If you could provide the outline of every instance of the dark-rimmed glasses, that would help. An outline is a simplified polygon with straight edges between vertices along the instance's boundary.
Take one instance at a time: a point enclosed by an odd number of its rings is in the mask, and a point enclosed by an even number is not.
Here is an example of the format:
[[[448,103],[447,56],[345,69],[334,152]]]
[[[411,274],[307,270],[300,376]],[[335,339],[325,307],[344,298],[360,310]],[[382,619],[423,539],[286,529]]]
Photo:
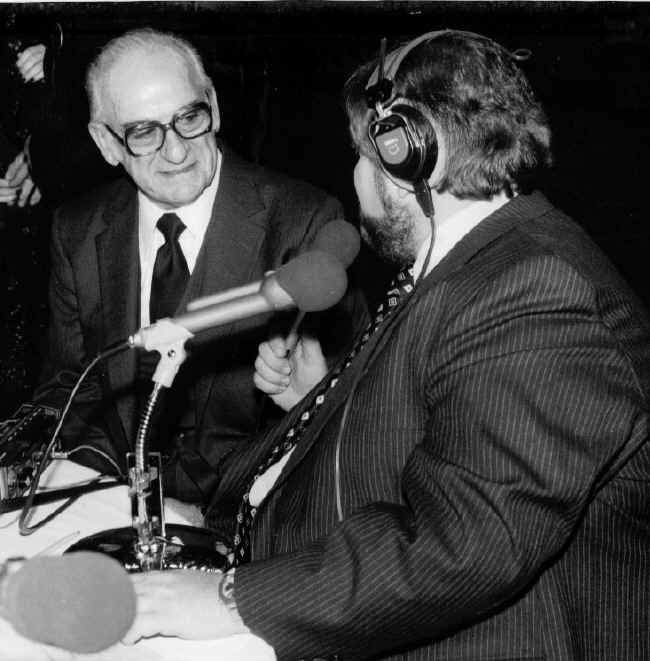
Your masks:
[[[165,124],[155,121],[148,121],[127,125],[124,129],[124,138],[116,133],[108,124],[104,124],[108,130],[126,149],[132,156],[137,157],[146,156],[156,152],[161,149],[165,141],[167,132],[170,128],[180,137],[184,139],[193,139],[210,132],[212,128],[212,116],[211,107],[207,102],[199,101],[175,114],[169,123]]]

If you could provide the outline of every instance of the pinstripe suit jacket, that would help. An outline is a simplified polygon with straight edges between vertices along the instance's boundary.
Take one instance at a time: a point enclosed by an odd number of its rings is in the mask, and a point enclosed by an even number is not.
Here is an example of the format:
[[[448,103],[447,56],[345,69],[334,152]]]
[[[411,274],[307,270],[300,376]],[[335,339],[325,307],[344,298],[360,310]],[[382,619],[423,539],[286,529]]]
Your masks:
[[[472,230],[431,273],[367,345],[330,394],[257,514],[253,531],[253,562],[236,570],[235,598],[246,625],[274,646],[279,659],[313,658],[372,659],[623,661],[650,659],[650,448],[648,444],[648,390],[650,386],[650,323],[630,290],[582,230],[538,193],[515,198]],[[259,446],[226,466],[213,502],[226,521],[264,449]],[[298,406],[264,442],[266,446],[302,413]]]
[[[140,326],[139,306],[140,292],[136,190],[129,180],[121,180],[69,204],[57,212],[52,233],[51,317],[48,359],[37,397],[39,401],[61,407],[82,367],[103,348],[128,336]],[[338,202],[316,188],[246,162],[222,145],[223,159],[219,186],[212,214],[196,264],[178,310],[182,310],[190,300],[261,279],[264,273],[279,266],[305,247],[324,224],[342,214]],[[258,431],[262,423],[262,398],[252,383],[253,365],[259,343],[267,337],[269,317],[263,315],[202,333],[193,344],[193,352],[181,369],[192,392],[198,431],[192,445],[182,449],[181,461],[205,493],[210,493],[211,465],[220,455]],[[82,442],[93,443],[123,464],[126,452],[132,450],[139,415],[134,390],[136,352],[124,352],[110,359],[91,374],[81,388],[62,434],[69,448]],[[177,487],[187,499],[198,497],[180,469]],[[102,470],[107,468],[93,453],[79,459]],[[352,316],[341,308],[335,316],[338,323],[352,325]],[[209,443],[199,431],[204,423],[212,429]]]

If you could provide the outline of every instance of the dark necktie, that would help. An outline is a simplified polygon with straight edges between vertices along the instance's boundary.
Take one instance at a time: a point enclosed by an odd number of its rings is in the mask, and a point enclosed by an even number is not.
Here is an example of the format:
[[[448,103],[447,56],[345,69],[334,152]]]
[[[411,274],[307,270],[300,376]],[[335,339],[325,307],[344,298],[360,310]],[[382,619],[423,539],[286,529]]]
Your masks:
[[[165,242],[158,250],[153,271],[150,299],[150,324],[162,318],[169,317],[174,315],[187,285],[189,277],[189,272],[186,261],[178,241],[180,234],[185,230],[185,226],[177,215],[173,213],[166,213],[157,221],[157,226],[165,238]]]
[[[340,376],[360,352],[369,339],[398,305],[413,290],[413,279],[411,269],[404,270],[399,273],[391,283],[384,299],[379,306],[373,318],[343,361],[331,371],[328,379],[315,391],[311,395],[310,401],[294,425],[283,435],[267,457],[257,468],[255,475],[248,485],[237,514],[235,533],[233,540],[233,556],[232,565],[236,566],[251,561],[250,534],[253,520],[257,511],[249,502],[250,490],[257,479],[288,452],[295,447],[301,435],[309,425],[322,405],[326,396],[337,384]]]

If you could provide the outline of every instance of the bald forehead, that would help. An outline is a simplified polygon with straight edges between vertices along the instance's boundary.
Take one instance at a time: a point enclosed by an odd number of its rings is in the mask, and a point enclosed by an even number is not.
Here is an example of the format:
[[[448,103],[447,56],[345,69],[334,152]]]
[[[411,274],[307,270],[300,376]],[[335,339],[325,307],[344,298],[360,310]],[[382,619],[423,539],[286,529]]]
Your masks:
[[[112,63],[105,75],[103,90],[105,105],[114,112],[126,106],[143,105],[145,111],[149,97],[159,97],[167,95],[170,99],[187,96],[200,96],[204,91],[199,73],[191,61],[183,54],[171,48],[155,48],[137,47],[121,53]]]

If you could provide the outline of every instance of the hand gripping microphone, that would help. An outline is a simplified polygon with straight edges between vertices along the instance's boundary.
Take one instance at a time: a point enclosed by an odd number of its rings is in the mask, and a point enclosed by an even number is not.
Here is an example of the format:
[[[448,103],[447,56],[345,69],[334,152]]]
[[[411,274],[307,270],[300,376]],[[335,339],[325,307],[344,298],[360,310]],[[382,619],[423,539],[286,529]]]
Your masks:
[[[28,560],[16,571],[7,573],[0,584],[0,611],[19,634],[33,641],[55,646],[75,653],[88,653],[101,651],[120,641],[131,627],[136,614],[136,596],[129,576],[117,561],[104,554],[82,551],[59,557],[39,557]]]

